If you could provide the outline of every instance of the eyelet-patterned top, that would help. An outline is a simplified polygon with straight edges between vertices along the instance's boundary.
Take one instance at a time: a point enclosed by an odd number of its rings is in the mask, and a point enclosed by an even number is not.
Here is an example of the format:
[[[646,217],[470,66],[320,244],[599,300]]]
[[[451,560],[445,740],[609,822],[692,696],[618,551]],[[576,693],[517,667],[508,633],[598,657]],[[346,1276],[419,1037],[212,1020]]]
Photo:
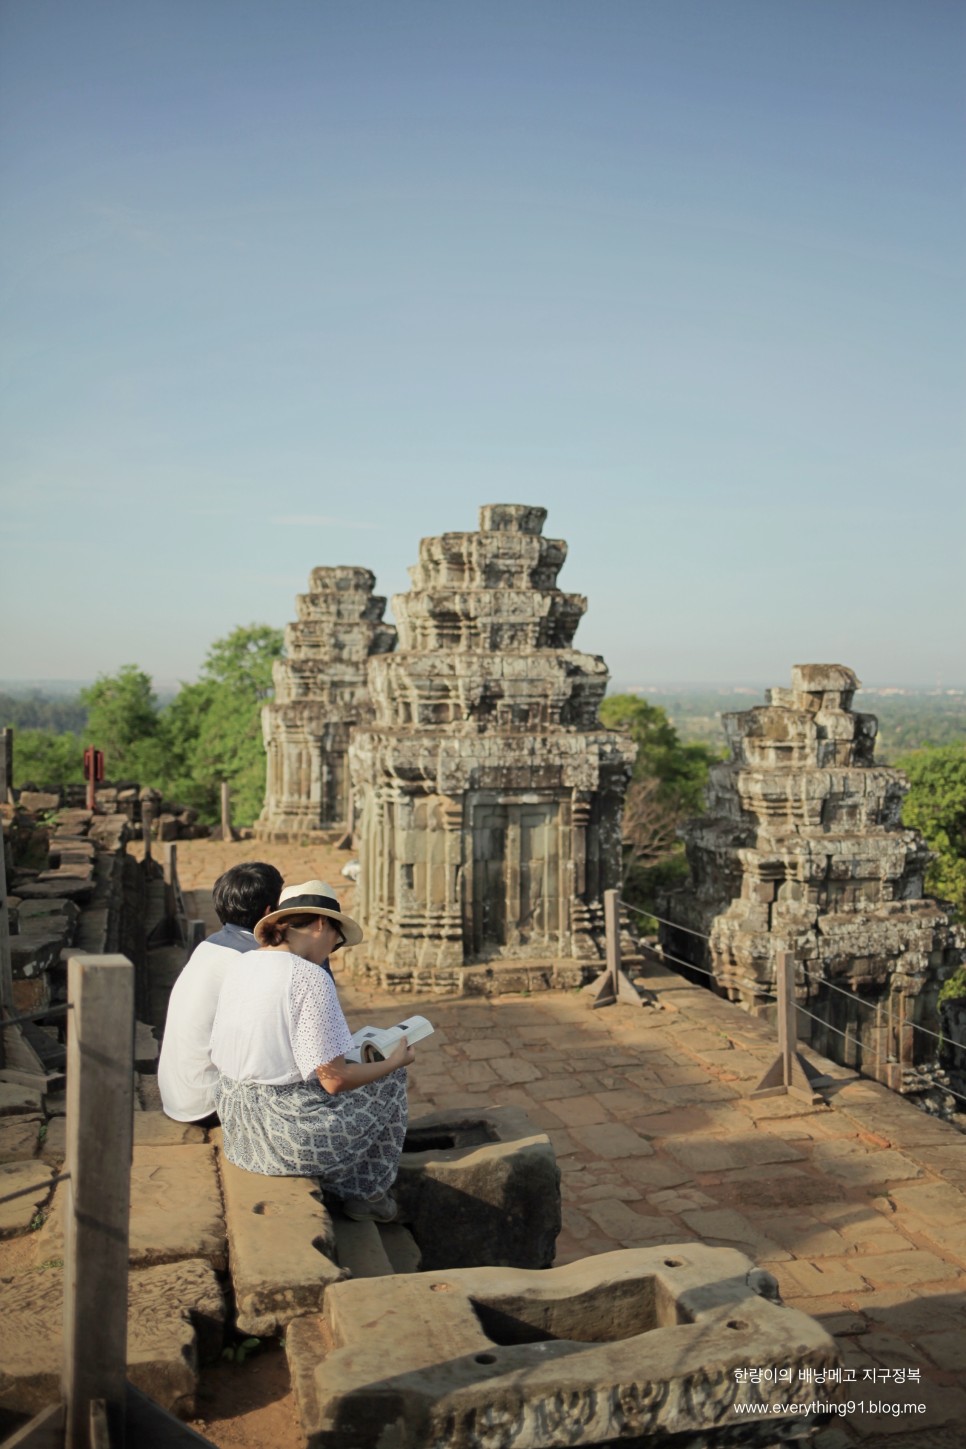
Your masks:
[[[283,1085],[311,1079],[316,1068],[348,1052],[353,1042],[331,976],[321,967],[292,953],[264,949],[239,955],[227,972],[220,992],[211,1038],[211,1060],[220,1072],[233,1080]]]

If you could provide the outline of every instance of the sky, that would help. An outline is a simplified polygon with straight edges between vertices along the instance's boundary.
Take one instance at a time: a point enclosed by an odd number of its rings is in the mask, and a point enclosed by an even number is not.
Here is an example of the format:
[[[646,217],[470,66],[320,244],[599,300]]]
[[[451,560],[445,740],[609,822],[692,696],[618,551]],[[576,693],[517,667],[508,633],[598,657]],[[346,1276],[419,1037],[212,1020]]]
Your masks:
[[[517,501],[547,507],[546,533],[570,545],[559,585],[589,598],[575,645],[605,658],[616,681],[785,681],[794,662],[845,662],[867,683],[966,683],[966,429],[966,6],[955,0],[181,0],[7,0],[0,8],[0,678],[89,679],[135,662],[162,684],[194,678],[212,641],[250,622],[284,625],[316,564],[367,565],[386,596],[406,590],[422,536],[475,529],[480,504]]]

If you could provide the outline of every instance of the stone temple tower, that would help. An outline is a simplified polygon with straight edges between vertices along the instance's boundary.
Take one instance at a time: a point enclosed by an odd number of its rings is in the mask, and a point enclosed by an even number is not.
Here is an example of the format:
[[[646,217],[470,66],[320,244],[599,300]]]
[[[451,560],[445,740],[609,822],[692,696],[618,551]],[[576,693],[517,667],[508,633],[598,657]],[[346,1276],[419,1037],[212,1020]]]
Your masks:
[[[348,825],[350,812],[349,776],[346,760],[350,728],[369,714],[366,667],[369,656],[391,650],[395,643],[395,627],[382,621],[386,598],[373,595],[374,574],[361,567],[318,567],[311,573],[308,593],[296,596],[297,620],[285,628],[286,657],[274,664],[275,698],[263,709],[263,731],[267,753],[266,800],[255,829],[259,839],[282,840]]]
[[[555,586],[567,545],[541,536],[545,509],[499,503],[480,509],[480,531],[422,539],[409,593],[393,598],[401,649],[369,659],[369,685],[375,718],[353,731],[350,759],[362,869],[357,906],[368,940],[354,956],[387,986],[479,989],[582,981],[603,954],[603,890],[620,884],[620,811],[636,747],[600,725],[597,712],[609,677],[603,659],[574,651],[571,641],[587,600]]]
[[[671,897],[666,914],[678,925],[711,937],[709,946],[684,929],[665,929],[662,942],[672,956],[711,969],[719,990],[753,1008],[764,1008],[775,984],[775,956],[780,950],[794,957],[796,998],[812,1018],[798,1012],[800,1035],[833,1059],[857,1066],[896,1087],[903,1085],[903,1069],[934,1056],[937,1043],[914,1024],[937,1031],[936,998],[941,983],[960,963],[962,937],[939,902],[923,897],[923,877],[929,854],[920,834],[901,825],[899,812],[908,784],[899,770],[874,763],[875,716],[851,711],[858,678],[842,665],[795,666],[790,689],[770,689],[766,705],[723,717],[732,758],[711,768],[707,814],[684,828],[692,882]]]

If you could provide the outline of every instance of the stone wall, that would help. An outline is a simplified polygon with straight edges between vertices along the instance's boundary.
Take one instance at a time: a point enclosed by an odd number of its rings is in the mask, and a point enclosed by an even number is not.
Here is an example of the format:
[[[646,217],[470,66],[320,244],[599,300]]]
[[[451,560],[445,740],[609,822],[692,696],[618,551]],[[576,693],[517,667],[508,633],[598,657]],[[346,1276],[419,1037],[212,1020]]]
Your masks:
[[[64,808],[47,824],[22,808],[2,808],[10,921],[14,1011],[32,1011],[66,999],[66,958],[70,948],[95,954],[121,952],[135,964],[138,996],[143,999],[145,990],[147,881],[160,867],[137,861],[125,850],[131,827],[125,814],[95,815],[83,808]]]
[[[664,928],[661,941],[672,956],[711,970],[718,991],[756,1010],[767,1011],[774,990],[776,953],[794,956],[796,998],[819,1022],[799,1013],[799,1031],[825,1054],[900,1088],[906,1069],[935,1055],[936,1040],[914,1026],[938,1033],[937,998],[941,984],[961,962],[964,937],[941,904],[922,895],[928,851],[922,837],[899,822],[907,782],[899,770],[875,764],[876,718],[850,708],[859,682],[851,670],[839,665],[796,665],[790,689],[770,689],[766,705],[723,717],[731,759],[711,768],[706,815],[684,827],[691,883],[670,898],[666,913],[674,923],[710,937],[709,945],[682,929]]]
[[[603,890],[620,882],[620,813],[635,751],[632,742],[599,726],[598,709],[609,677],[603,659],[574,651],[571,641],[587,600],[555,586],[567,545],[541,536],[546,510],[522,505],[489,505],[480,511],[480,531],[422,539],[411,591],[392,600],[399,626],[400,650],[369,658],[368,679],[375,719],[354,730],[349,755],[361,845],[360,912],[368,940],[353,959],[391,988],[467,986],[471,971],[496,979],[494,967],[528,959],[551,963],[555,979],[579,981],[603,956]]]
[[[266,799],[256,827],[257,838],[281,841],[348,824],[350,815],[350,787],[346,760],[351,727],[370,718],[366,671],[368,657],[389,652],[395,646],[396,629],[383,621],[385,598],[373,595],[374,575],[362,567],[319,567],[311,572],[309,593],[297,596],[297,620],[285,628],[286,657],[274,664],[275,697],[263,710],[263,730],[267,754]]]

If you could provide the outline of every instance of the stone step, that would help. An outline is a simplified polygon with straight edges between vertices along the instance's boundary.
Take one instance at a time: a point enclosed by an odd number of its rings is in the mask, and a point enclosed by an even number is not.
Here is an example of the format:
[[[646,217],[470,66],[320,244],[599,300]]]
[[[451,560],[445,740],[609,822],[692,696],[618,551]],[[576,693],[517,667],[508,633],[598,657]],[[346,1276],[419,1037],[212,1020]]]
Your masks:
[[[127,1375],[131,1383],[164,1409],[188,1419],[194,1415],[199,1365],[219,1358],[224,1336],[225,1302],[212,1265],[197,1259],[143,1269],[129,1274]],[[4,1284],[4,1311],[0,1318],[0,1409],[19,1414],[35,1414],[60,1394],[64,1274],[60,1259],[53,1259],[33,1270],[13,1277]]]
[[[272,1177],[251,1173],[228,1162],[218,1147],[218,1166],[224,1195],[231,1274],[236,1304],[237,1329],[260,1337],[279,1331],[300,1315],[319,1311],[328,1286],[346,1276],[344,1268],[336,1264],[336,1240],[332,1219],[322,1203],[317,1181],[312,1178]]]
[[[159,1145],[157,1140],[133,1147],[132,1159],[129,1258],[132,1269],[192,1259],[206,1259],[215,1271],[224,1272],[228,1264],[225,1221],[213,1147],[205,1143]],[[65,1193],[63,1184],[57,1188],[44,1224],[33,1236],[35,1264],[64,1257],[64,1217]],[[43,1177],[52,1171],[45,1164],[35,1163],[33,1167]]]
[[[340,1267],[354,1278],[392,1276],[395,1270],[383,1244],[379,1226],[371,1222],[356,1222],[340,1215],[334,1218],[337,1259]]]
[[[379,1228],[382,1246],[395,1274],[406,1274],[418,1272],[422,1261],[422,1254],[409,1228],[402,1224],[386,1224]]]

